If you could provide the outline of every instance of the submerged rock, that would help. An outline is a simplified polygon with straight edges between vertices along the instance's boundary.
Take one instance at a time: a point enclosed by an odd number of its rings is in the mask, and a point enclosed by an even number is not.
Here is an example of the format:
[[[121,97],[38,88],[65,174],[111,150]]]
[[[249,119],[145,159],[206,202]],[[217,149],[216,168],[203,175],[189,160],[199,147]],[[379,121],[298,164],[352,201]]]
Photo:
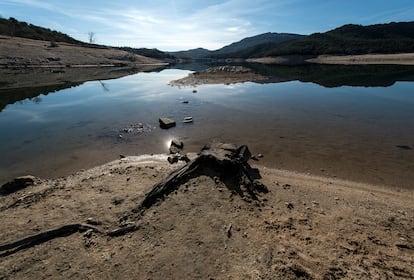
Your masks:
[[[159,123],[161,128],[166,129],[172,128],[172,127],[176,126],[176,122],[173,120],[169,118],[167,118],[161,117],[163,118],[159,118]]]
[[[186,116],[183,120],[184,123],[192,123],[193,122],[193,118],[189,116],[187,118]]]
[[[140,122],[138,123],[132,124],[127,127],[122,128],[119,132],[123,133],[132,134],[137,134],[146,132],[150,132],[156,127],[154,127],[149,124],[145,124]]]

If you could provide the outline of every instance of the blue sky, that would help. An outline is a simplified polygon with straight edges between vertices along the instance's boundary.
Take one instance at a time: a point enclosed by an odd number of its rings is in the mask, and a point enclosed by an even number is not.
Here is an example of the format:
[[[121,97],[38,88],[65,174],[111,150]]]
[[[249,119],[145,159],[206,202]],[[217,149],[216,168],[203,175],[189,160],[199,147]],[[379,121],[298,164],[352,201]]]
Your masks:
[[[95,32],[96,43],[117,46],[157,48],[166,51],[183,50],[200,47],[214,50],[246,37],[252,36],[266,32],[283,32],[305,34],[327,31],[348,23],[367,25],[372,24],[414,20],[414,0],[226,0],[222,1],[210,0],[101,0],[57,0],[53,1],[37,0],[0,0],[0,15],[5,18],[13,17],[26,22],[64,32],[77,39],[84,41],[88,40],[88,32]]]

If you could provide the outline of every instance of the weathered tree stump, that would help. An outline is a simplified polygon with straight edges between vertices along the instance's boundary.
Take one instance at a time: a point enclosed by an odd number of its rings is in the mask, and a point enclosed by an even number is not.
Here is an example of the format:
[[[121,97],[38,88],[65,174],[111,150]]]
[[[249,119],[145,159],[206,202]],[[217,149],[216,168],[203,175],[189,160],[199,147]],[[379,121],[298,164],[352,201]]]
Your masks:
[[[228,188],[236,192],[241,196],[249,195],[251,199],[257,200],[257,192],[268,192],[267,187],[255,180],[261,178],[257,169],[251,168],[247,161],[251,158],[251,154],[247,146],[243,145],[239,147],[233,144],[214,143],[214,144],[205,146],[201,151],[198,157],[191,161],[181,168],[173,172],[164,180],[156,184],[146,195],[142,203],[133,211],[138,212],[149,208],[155,203],[170,193],[178,189],[180,185],[184,180],[201,175],[204,171],[208,175],[207,169],[211,169],[219,173],[223,182],[229,182],[225,179],[233,178],[233,183],[225,184]]]

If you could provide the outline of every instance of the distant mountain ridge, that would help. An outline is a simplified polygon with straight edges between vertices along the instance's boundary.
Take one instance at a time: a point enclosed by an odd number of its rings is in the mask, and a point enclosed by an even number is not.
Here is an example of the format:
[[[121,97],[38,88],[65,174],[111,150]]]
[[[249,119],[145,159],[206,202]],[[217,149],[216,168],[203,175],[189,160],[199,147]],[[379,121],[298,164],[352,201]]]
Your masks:
[[[239,41],[232,43],[217,50],[212,51],[202,48],[193,49],[185,51],[169,52],[173,56],[184,59],[200,59],[214,57],[224,57],[228,54],[234,53],[243,50],[265,43],[270,44],[276,44],[305,37],[304,35],[285,33],[277,33],[269,32],[254,36],[245,38]]]
[[[181,59],[201,59],[206,57],[212,52],[208,50],[203,48],[195,48],[197,49],[192,49],[184,51],[168,52],[167,53]]]
[[[268,43],[275,44],[302,38],[307,36],[303,35],[286,33],[279,33],[269,32],[254,36],[245,38],[239,41],[223,47],[219,49],[212,52],[213,55],[233,53],[239,51],[259,45]]]

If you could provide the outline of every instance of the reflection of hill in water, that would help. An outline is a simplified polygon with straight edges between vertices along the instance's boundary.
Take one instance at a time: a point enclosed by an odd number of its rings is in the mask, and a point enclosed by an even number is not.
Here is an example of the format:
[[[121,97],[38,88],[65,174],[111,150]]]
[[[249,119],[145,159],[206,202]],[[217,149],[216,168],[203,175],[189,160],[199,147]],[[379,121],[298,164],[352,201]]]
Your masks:
[[[398,65],[328,65],[312,64],[296,66],[268,65],[260,64],[244,64],[261,75],[269,77],[267,81],[255,81],[258,83],[274,83],[292,81],[311,82],[326,87],[353,86],[376,87],[385,87],[393,85],[396,81],[414,81],[414,66]],[[118,78],[140,72],[145,72],[160,71],[159,67],[155,68],[65,68],[61,71],[51,71],[51,69],[0,69],[0,112],[9,104],[26,99],[32,99],[42,94],[46,94],[70,87],[79,85],[86,81],[112,79]],[[177,65],[173,68],[195,71],[202,71],[208,68],[208,65],[200,64],[186,64],[182,65]]]
[[[303,82],[311,82],[326,87],[353,86],[376,87],[385,87],[393,85],[396,81],[414,81],[414,66],[398,65],[329,65],[313,64],[298,66],[266,65],[261,64],[249,64],[248,66],[262,75],[271,77],[268,82],[293,81],[296,80]]]
[[[27,69],[23,68],[17,69],[0,69],[0,112],[8,105],[26,99],[33,99],[42,94],[46,94],[79,85],[87,81],[114,79],[141,72],[159,71],[159,66],[144,66],[132,68],[114,68],[110,67],[92,68],[35,68]]]
[[[8,105],[20,101],[27,99],[31,99],[36,103],[35,98],[42,94],[44,95],[61,90],[82,84],[83,83],[65,83],[63,84],[46,86],[34,87],[22,88],[3,90],[0,89],[0,112]]]

